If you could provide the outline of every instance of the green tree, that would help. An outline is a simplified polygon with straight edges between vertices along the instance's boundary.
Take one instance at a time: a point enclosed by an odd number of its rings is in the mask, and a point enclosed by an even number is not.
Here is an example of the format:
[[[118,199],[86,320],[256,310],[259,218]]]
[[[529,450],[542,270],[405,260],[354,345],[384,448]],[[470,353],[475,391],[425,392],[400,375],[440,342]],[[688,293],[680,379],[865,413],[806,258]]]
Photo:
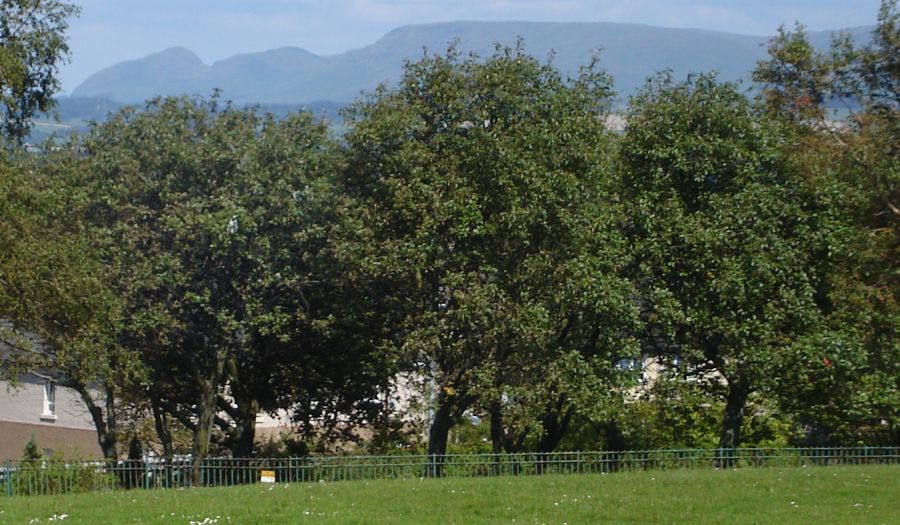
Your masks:
[[[897,0],[882,0],[878,15],[878,22],[869,42],[862,46],[857,46],[845,36],[837,39],[833,42],[831,67],[838,94],[856,98],[866,112],[877,112],[896,113],[900,107],[900,31],[900,11]]]
[[[900,17],[896,1],[883,1],[879,11],[878,24],[869,43],[859,47],[846,36],[835,38],[829,55],[820,55],[814,68],[807,63],[793,63],[798,77],[808,77],[815,68],[822,101],[846,100],[851,115],[838,126],[793,126],[792,131],[801,135],[792,152],[808,178],[830,202],[831,222],[842,225],[833,241],[835,260],[823,274],[821,294],[831,306],[824,327],[799,345],[795,360],[786,364],[782,372],[788,387],[781,395],[783,408],[794,414],[813,431],[812,439],[819,443],[898,442],[897,412],[900,396],[900,348],[895,339],[900,319],[897,303],[898,283],[896,268],[900,238],[898,231],[898,148],[900,144],[900,96],[897,57],[900,46]],[[756,75],[783,68],[787,42],[796,42],[798,47],[810,47],[800,32],[772,41],[769,60],[760,63]],[[770,94],[793,89],[791,78],[771,78],[762,87],[763,98],[778,100]],[[784,115],[778,103],[768,106],[771,114]]]
[[[752,76],[754,82],[761,88],[759,96],[762,105],[770,115],[783,118],[795,124],[821,124],[826,116],[827,105],[835,103],[834,93],[831,89],[833,78],[830,59],[815,48],[808,40],[803,25],[797,24],[793,31],[786,30],[784,26],[780,27],[777,35],[770,40],[768,50],[769,58],[759,62]]]
[[[79,219],[76,211],[83,203],[83,193],[62,176],[63,159],[21,157],[0,167],[0,235],[0,317],[5,320],[0,336],[13,350],[0,357],[0,373],[13,382],[22,372],[43,370],[53,375],[59,384],[75,389],[86,404],[96,427],[101,448],[107,458],[116,458],[118,454],[115,399],[122,385],[139,374],[132,357],[114,343],[113,338],[119,317],[120,302],[105,279],[101,261],[90,232]]]
[[[636,255],[635,279],[642,289],[649,329],[646,341],[660,353],[680,356],[691,375],[704,379],[712,392],[720,393],[725,403],[719,447],[728,448],[739,446],[746,402],[753,392],[766,391],[777,379],[778,364],[792,351],[792,344],[818,324],[821,314],[817,293],[819,262],[827,258],[827,246],[818,220],[816,199],[780,147],[783,132],[775,122],[758,117],[735,85],[720,83],[711,75],[690,76],[685,82],[675,82],[668,74],[653,79],[630,103],[627,131],[622,142],[623,190],[631,206],[629,228]]]
[[[311,419],[337,421],[336,412],[352,414],[373,397],[379,370],[374,353],[354,340],[331,305],[346,303],[334,266],[324,258],[334,198],[328,179],[331,147],[325,126],[303,113],[280,121],[250,109],[239,109],[211,100],[173,98],[150,101],[143,111],[125,110],[94,129],[79,148],[84,152],[79,172],[92,197],[83,215],[103,237],[99,245],[109,275],[125,302],[124,325],[118,336],[122,346],[139,351],[150,375],[145,386],[162,441],[169,441],[166,420],[172,415],[194,432],[193,455],[196,467],[207,454],[217,428],[224,434],[219,442],[240,457],[252,453],[257,413],[291,407],[311,432]]]
[[[42,459],[43,455],[35,439],[33,434],[26,443],[21,457],[21,461],[25,462],[26,465],[32,465],[36,462]]]
[[[36,113],[49,111],[54,105],[53,95],[60,89],[58,74],[59,63],[68,57],[69,51],[66,34],[68,27],[68,20],[79,13],[79,8],[66,2],[57,0],[1,0],[0,5],[0,102],[3,106],[2,132],[4,139],[17,143],[27,136],[31,128],[31,119]]]
[[[548,416],[541,431],[553,434],[546,446],[557,443],[572,402],[573,380],[607,375],[618,355],[631,351],[628,338],[617,337],[634,317],[630,285],[615,273],[623,263],[621,240],[607,227],[611,201],[600,185],[602,159],[608,157],[603,119],[610,99],[609,77],[589,66],[578,78],[566,82],[554,68],[526,55],[520,44],[514,49],[499,47],[489,58],[461,57],[452,46],[445,55],[429,55],[408,65],[398,87],[383,88],[351,110],[343,188],[356,202],[354,223],[341,251],[363,281],[383,292],[395,315],[391,335],[404,361],[430,380],[432,411],[427,452],[438,458],[446,452],[448,431],[473,406],[490,412],[495,425],[502,430],[502,412],[542,396],[541,416]],[[596,397],[605,394],[610,383],[594,381]],[[502,431],[493,432],[495,450],[502,445]],[[439,459],[432,473],[440,475]]]

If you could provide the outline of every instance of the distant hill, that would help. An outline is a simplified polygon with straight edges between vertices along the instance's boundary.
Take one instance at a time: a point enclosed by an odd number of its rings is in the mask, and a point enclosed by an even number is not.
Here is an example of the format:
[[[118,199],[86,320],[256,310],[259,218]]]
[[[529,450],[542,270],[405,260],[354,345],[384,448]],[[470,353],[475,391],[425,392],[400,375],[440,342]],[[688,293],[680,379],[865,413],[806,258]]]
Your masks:
[[[118,111],[129,105],[141,106],[141,103],[126,104],[103,97],[57,97],[57,105],[51,112],[39,115],[34,121],[34,126],[26,142],[38,145],[49,138],[64,139],[70,135],[83,133],[88,130],[91,122],[104,122],[110,114]],[[338,127],[342,122],[340,111],[345,104],[331,101],[315,101],[301,104],[238,104],[242,105],[251,105],[266,113],[271,113],[279,118],[302,109],[306,110]]]
[[[746,77],[758,60],[765,58],[767,38],[695,29],[670,29],[637,24],[510,22],[449,22],[404,26],[392,31],[370,46],[331,56],[319,56],[302,49],[289,47],[249,54],[240,54],[207,66],[189,49],[176,47],[135,60],[120,63],[95,73],[72,92],[72,98],[90,97],[107,99],[120,103],[136,103],[158,95],[209,94],[216,88],[221,89],[225,98],[240,103],[292,105],[325,100],[344,104],[384,82],[392,82],[399,78],[404,60],[415,60],[423,55],[423,47],[440,54],[451,41],[457,41],[460,51],[489,55],[497,43],[511,46],[522,36],[528,53],[540,57],[555,53],[553,61],[563,72],[571,74],[588,62],[592,53],[601,48],[600,64],[614,76],[617,90],[624,97],[633,93],[647,77],[660,70],[671,69],[679,76],[692,72],[719,70],[722,79],[735,80]],[[816,46],[826,48],[831,32],[811,32],[808,37]],[[870,28],[848,29],[858,41],[867,39]]]

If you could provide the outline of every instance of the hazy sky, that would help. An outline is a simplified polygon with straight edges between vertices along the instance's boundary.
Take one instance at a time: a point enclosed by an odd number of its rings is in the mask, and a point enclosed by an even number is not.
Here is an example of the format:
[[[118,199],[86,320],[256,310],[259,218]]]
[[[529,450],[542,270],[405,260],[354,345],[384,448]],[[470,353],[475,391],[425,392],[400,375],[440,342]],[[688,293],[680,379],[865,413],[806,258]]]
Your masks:
[[[137,58],[174,46],[183,46],[193,50],[208,64],[238,53],[259,51],[286,46],[301,47],[318,54],[333,54],[368,45],[393,28],[407,24],[456,20],[601,21],[642,23],[670,27],[690,27],[757,35],[772,34],[781,23],[791,25],[798,19],[812,31],[875,24],[879,0],[480,0],[69,0],[82,7],[81,16],[72,22],[70,30],[72,62],[62,68],[63,90],[70,91],[93,72],[120,61]]]

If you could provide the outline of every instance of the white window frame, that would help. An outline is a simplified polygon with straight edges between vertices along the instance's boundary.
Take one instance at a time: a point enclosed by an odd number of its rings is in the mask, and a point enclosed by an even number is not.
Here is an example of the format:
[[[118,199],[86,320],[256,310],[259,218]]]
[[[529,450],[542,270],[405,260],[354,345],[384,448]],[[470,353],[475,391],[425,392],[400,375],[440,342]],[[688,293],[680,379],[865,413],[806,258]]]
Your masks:
[[[57,419],[56,410],[56,400],[57,386],[55,382],[51,380],[47,380],[43,385],[43,401],[41,419],[53,421]]]

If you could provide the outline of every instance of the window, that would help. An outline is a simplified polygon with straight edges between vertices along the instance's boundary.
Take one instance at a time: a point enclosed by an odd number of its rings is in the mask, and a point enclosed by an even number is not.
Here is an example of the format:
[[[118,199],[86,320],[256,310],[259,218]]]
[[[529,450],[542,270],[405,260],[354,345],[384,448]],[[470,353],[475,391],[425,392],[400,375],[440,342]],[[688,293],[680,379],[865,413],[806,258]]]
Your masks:
[[[56,390],[56,384],[52,381],[47,381],[44,383],[43,396],[43,409],[42,418],[52,419],[56,418],[55,402]]]

